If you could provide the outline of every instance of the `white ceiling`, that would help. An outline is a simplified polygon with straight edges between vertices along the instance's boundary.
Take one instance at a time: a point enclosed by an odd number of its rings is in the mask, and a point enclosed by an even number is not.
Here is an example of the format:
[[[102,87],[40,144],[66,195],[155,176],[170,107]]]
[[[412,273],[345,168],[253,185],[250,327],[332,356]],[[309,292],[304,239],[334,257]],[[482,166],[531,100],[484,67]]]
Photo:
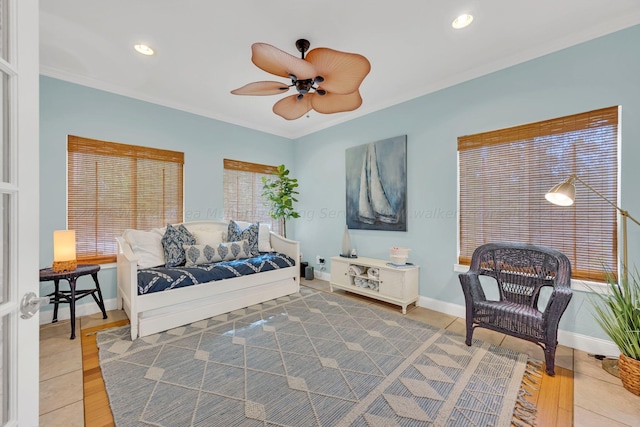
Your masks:
[[[233,0],[229,1],[209,0],[40,0],[40,58],[41,74],[290,138],[296,138],[398,103],[630,26],[640,23],[640,0],[630,0],[378,0]],[[360,88],[364,104],[356,111],[326,115],[311,111],[308,117],[287,121],[271,112],[272,105],[285,95],[255,97],[231,95],[230,91],[252,81],[269,80],[286,81],[258,69],[251,61],[251,43],[264,41],[296,56],[295,40],[306,37],[315,46],[362,54],[370,60],[372,68]],[[451,21],[462,12],[474,14],[472,26],[462,30],[452,30]],[[145,42],[156,50],[156,56],[145,57],[133,51],[133,44]]]

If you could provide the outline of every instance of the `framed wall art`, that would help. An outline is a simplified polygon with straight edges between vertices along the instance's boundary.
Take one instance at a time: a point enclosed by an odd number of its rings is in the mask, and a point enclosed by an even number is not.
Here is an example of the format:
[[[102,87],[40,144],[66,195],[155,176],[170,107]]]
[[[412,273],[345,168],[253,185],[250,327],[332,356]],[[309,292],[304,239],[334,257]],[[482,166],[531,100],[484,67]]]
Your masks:
[[[346,149],[345,157],[346,165],[346,207],[347,225],[349,229],[385,230],[390,231],[407,231],[406,201],[407,189],[407,173],[406,168],[407,152],[406,135],[395,137]]]

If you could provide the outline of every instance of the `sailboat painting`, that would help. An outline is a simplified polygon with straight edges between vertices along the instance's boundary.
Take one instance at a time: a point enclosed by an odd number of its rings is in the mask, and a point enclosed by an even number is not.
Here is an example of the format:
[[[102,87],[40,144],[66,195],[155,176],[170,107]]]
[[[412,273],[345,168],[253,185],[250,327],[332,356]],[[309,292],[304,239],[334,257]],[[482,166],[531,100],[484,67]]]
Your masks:
[[[407,180],[406,165],[406,135],[404,135],[346,149],[346,207],[347,225],[349,229],[385,230],[390,231],[406,231],[406,184]]]

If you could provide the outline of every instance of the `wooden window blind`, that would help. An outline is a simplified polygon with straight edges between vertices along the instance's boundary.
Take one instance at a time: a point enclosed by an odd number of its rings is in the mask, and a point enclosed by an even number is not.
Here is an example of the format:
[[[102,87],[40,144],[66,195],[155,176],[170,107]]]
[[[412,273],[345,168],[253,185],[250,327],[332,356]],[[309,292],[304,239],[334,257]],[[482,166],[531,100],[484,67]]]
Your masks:
[[[266,198],[262,196],[263,186],[262,177],[273,178],[273,174],[277,171],[277,167],[228,159],[224,159],[224,175],[223,179],[224,205],[224,216],[228,219],[251,222],[257,222],[269,224],[273,232],[281,233],[281,222],[270,217]]]
[[[605,279],[603,266],[617,273],[617,213],[614,208],[580,183],[576,182],[576,201],[571,207],[562,207],[551,204],[543,197],[548,190],[574,173],[614,203],[617,199],[618,151],[618,106],[584,113],[458,138],[459,166],[459,203],[460,213],[459,236],[459,263],[468,265],[474,249],[484,243],[514,241],[545,245],[561,251],[571,259],[573,278],[601,281]]]
[[[183,174],[184,154],[179,152],[108,142],[68,135],[68,228],[76,231],[78,259],[85,262],[105,263],[116,261],[116,247],[115,237],[121,235],[125,229],[138,229],[145,230],[183,221]]]

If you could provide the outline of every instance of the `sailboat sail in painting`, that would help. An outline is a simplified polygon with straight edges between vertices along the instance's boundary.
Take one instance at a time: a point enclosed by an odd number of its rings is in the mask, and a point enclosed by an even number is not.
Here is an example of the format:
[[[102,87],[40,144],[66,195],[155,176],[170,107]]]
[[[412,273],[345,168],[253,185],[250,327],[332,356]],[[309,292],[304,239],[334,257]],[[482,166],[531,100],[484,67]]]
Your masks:
[[[376,155],[375,144],[368,144],[361,172],[358,211],[358,218],[364,223],[373,224],[378,220],[385,223],[393,224],[398,222],[398,216],[394,209],[391,205],[385,193],[379,172]]]
[[[361,229],[406,231],[406,135],[346,149],[346,186],[347,226],[351,229]]]

